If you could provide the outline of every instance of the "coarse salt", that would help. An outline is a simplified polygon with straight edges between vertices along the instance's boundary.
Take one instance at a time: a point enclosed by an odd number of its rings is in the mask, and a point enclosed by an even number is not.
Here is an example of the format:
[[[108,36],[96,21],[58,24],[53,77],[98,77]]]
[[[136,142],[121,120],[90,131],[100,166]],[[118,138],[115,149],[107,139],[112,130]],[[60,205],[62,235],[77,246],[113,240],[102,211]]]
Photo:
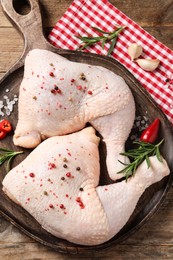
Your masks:
[[[148,122],[149,120],[147,116],[136,116],[135,121],[133,127],[134,130],[135,128],[135,132],[140,132],[144,130],[148,127]],[[131,137],[130,135],[130,140],[133,141],[138,141],[139,139],[139,138],[138,134],[134,133],[132,133]]]
[[[6,95],[3,96],[3,100],[0,100],[0,117],[2,117],[6,114],[8,116],[10,116],[12,111],[13,111],[14,107],[14,106],[18,100],[18,98],[16,94],[12,96],[14,97],[11,99]],[[6,93],[9,92],[9,89],[6,89]]]

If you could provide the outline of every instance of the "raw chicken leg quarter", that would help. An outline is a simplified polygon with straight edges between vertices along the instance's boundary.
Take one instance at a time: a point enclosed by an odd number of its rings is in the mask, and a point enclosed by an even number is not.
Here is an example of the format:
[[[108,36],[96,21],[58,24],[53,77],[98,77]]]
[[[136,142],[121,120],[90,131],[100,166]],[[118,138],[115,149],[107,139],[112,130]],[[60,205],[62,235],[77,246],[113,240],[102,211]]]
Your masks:
[[[161,164],[156,157],[150,157],[151,165],[149,169],[145,160],[137,169],[135,176],[125,181],[103,186],[98,186],[100,170],[98,146],[99,140],[93,128],[89,127],[79,132],[70,135],[53,137],[47,139],[34,149],[26,159],[8,173],[3,181],[3,189],[6,194],[30,213],[42,226],[47,231],[56,236],[77,244],[88,245],[96,245],[107,241],[120,231],[127,222],[134,210],[140,197],[147,187],[160,180],[170,173],[165,159]]]
[[[14,144],[20,146],[27,148],[34,148],[43,140],[49,137],[59,135],[63,135],[83,129],[88,122],[100,133],[106,145],[107,153],[107,165],[110,176],[114,180],[123,176],[116,173],[122,169],[123,165],[116,162],[120,161],[127,163],[129,159],[120,155],[124,150],[124,146],[133,125],[135,114],[135,106],[133,97],[129,88],[123,79],[119,76],[107,69],[102,67],[69,61],[61,56],[46,50],[35,49],[29,52],[26,58],[25,65],[24,77],[20,87],[19,102],[19,112],[18,121],[14,137]]]

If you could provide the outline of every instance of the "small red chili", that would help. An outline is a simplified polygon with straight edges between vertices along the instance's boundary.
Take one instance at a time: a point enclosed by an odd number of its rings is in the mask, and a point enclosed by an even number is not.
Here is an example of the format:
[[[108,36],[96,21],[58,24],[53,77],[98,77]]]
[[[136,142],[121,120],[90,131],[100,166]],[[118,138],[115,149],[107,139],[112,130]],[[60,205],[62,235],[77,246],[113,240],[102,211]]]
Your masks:
[[[4,121],[3,119],[0,123],[0,130],[5,131],[3,132],[9,133],[12,129],[12,127],[9,121],[4,119]]]
[[[5,131],[0,130],[0,140],[5,138],[7,134]]]
[[[158,133],[160,124],[160,121],[157,117],[142,133],[140,137],[140,141],[146,142],[149,143],[154,143],[157,137],[158,137]]]

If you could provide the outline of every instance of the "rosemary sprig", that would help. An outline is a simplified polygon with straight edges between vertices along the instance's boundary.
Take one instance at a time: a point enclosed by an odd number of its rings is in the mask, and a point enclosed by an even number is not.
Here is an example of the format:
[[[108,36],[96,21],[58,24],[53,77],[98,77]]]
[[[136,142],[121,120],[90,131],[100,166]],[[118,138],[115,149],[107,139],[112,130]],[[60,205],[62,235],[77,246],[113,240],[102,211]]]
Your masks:
[[[107,32],[100,29],[96,27],[92,27],[94,30],[100,33],[102,33],[102,35],[94,37],[90,36],[80,36],[82,35],[75,36],[79,39],[84,43],[81,47],[78,48],[78,50],[82,50],[87,48],[87,47],[97,43],[101,41],[102,49],[104,49],[106,43],[109,42],[110,42],[110,47],[109,47],[107,55],[109,56],[113,51],[113,50],[115,47],[117,42],[118,36],[125,28],[124,26],[119,26],[121,27],[118,27],[114,30],[111,32]]]
[[[7,172],[10,171],[10,165],[13,158],[17,155],[23,153],[23,151],[15,151],[4,148],[0,148],[0,166],[7,161],[7,167],[6,165]]]
[[[152,156],[156,155],[157,159],[161,162],[162,162],[162,159],[159,148],[161,144],[162,144],[164,140],[162,140],[157,144],[155,145],[150,143],[142,142],[135,142],[133,143],[139,145],[137,148],[133,149],[130,150],[124,153],[121,153],[121,155],[128,156],[131,161],[129,164],[125,164],[120,161],[121,163],[125,165],[125,168],[118,172],[119,173],[123,173],[125,174],[126,182],[129,177],[134,175],[138,166],[145,160],[149,169],[150,165],[150,161],[149,157]]]

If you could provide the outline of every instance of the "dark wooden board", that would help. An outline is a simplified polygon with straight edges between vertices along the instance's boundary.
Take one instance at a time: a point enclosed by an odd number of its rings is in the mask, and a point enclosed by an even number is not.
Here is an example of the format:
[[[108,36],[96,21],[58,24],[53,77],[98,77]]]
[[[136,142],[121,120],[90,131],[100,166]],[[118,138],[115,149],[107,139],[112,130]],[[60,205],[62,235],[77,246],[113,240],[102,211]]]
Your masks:
[[[17,94],[18,96],[19,86],[23,76],[23,63],[27,52],[33,48],[42,48],[50,50],[63,56],[73,61],[102,66],[109,69],[123,77],[131,89],[135,99],[137,115],[143,116],[147,114],[149,118],[149,122],[152,122],[158,116],[161,121],[160,137],[165,139],[161,152],[167,161],[172,173],[173,169],[172,161],[173,147],[173,138],[171,126],[163,113],[134,77],[131,73],[130,73],[118,62],[111,58],[101,56],[87,53],[83,53],[72,51],[59,50],[50,45],[45,39],[42,33],[41,17],[40,16],[39,7],[36,0],[30,0],[31,6],[31,12],[26,16],[21,16],[15,13],[11,4],[11,0],[1,0],[4,9],[10,17],[17,25],[23,33],[25,40],[25,49],[21,58],[5,75],[0,82],[0,99],[2,99],[5,93],[5,89],[10,89],[10,95]],[[5,166],[1,167],[0,182],[0,211],[2,215],[14,225],[31,237],[43,244],[51,247],[59,251],[73,254],[80,253],[88,253],[92,251],[97,251],[116,244],[126,238],[136,230],[152,216],[163,200],[167,192],[171,185],[172,179],[172,174],[168,177],[164,178],[161,182],[151,186],[142,196],[133,214],[125,227],[112,239],[103,245],[88,247],[73,244],[61,239],[54,237],[41,228],[39,224],[23,209],[15,204],[4,195],[1,183],[6,173]],[[12,140],[12,134],[1,142],[1,146],[17,150],[21,149],[14,146]],[[24,159],[30,151],[25,149],[25,153],[15,158],[13,165],[14,166]],[[17,121],[17,107],[10,117],[10,120],[15,128]],[[105,156],[103,146],[100,149],[102,161],[102,169],[101,174],[105,173],[104,160]],[[33,24],[28,22],[28,19],[36,20],[37,22]],[[128,145],[131,145],[130,140]],[[33,31],[38,33],[32,33]]]

